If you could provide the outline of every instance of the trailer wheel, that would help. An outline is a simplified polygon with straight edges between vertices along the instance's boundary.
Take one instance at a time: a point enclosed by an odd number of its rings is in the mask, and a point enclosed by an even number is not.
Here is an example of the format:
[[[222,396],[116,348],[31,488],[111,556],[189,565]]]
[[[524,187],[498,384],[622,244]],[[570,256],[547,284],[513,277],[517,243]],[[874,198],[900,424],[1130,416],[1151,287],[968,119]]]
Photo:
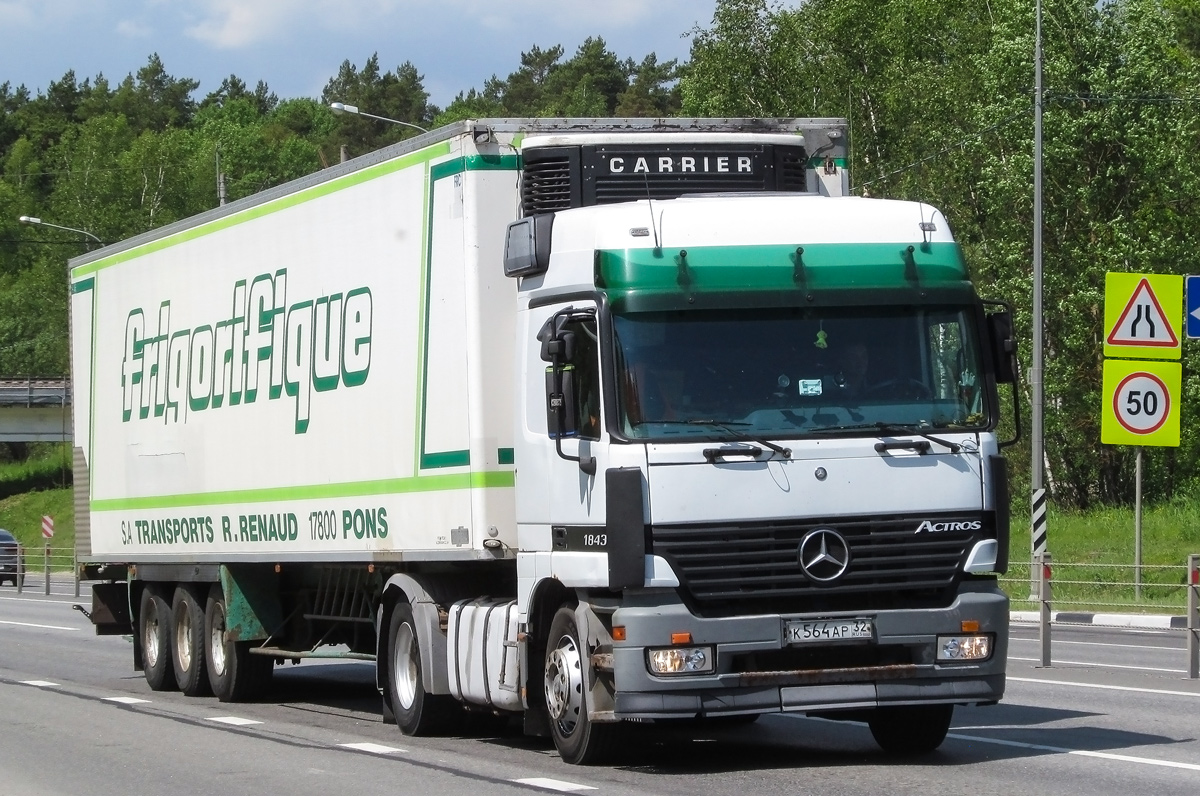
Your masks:
[[[941,745],[947,734],[953,716],[953,705],[930,705],[883,707],[875,708],[867,722],[877,744],[886,752],[894,754],[917,755],[931,753]]]
[[[400,602],[392,613],[388,634],[389,666],[388,677],[389,697],[398,727],[405,735],[420,736],[448,732],[461,714],[460,706],[449,695],[436,695],[427,693],[422,682],[421,657],[418,636],[411,606],[406,602]]]
[[[221,702],[242,702],[250,700],[267,685],[273,672],[273,660],[269,657],[250,654],[251,642],[228,641],[224,638],[227,627],[227,612],[223,593],[219,583],[210,587],[205,608],[204,635],[207,642],[206,647],[208,678],[212,691]]]
[[[144,675],[152,691],[172,691],[178,688],[173,667],[171,651],[171,610],[158,585],[151,584],[143,588],[140,601],[138,637],[141,643]]]
[[[573,607],[563,606],[556,613],[551,624],[547,646],[544,673],[545,700],[551,724],[551,733],[558,751],[565,762],[573,764],[593,764],[601,762],[610,756],[615,746],[618,725],[613,723],[594,723],[588,718],[584,690],[587,686],[586,655],[576,624]]]
[[[200,696],[210,694],[205,662],[204,612],[192,585],[181,584],[176,588],[171,610],[173,643],[172,652],[175,677],[181,691],[188,696]]]

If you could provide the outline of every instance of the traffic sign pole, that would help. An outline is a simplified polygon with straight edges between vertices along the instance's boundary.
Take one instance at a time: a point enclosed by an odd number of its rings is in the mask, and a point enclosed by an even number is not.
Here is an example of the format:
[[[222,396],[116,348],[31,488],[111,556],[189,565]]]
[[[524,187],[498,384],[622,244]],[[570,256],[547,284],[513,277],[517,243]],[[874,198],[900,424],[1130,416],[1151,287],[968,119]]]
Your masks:
[[[1142,500],[1143,446],[1136,446],[1135,489],[1135,564],[1134,569],[1135,601],[1141,601],[1142,584]]]

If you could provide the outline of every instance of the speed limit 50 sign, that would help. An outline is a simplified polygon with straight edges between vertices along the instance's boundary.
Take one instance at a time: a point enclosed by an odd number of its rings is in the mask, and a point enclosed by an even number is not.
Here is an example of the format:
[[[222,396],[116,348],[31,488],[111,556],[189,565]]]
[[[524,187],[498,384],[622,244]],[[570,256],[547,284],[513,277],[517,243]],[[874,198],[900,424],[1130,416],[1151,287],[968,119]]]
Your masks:
[[[1177,362],[1126,361],[1109,359],[1104,362],[1101,441],[1106,444],[1117,444],[1151,446],[1178,446],[1180,442],[1180,421],[1181,365]]]

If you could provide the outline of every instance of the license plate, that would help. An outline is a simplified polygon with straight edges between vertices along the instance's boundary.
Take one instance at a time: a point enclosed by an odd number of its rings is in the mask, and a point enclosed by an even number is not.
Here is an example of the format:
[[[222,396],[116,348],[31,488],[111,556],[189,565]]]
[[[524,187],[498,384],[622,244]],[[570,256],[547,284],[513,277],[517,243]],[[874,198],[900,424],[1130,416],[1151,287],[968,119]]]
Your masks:
[[[873,638],[873,621],[868,618],[852,618],[809,621],[791,621],[786,623],[786,642],[792,644],[848,640],[869,640]]]

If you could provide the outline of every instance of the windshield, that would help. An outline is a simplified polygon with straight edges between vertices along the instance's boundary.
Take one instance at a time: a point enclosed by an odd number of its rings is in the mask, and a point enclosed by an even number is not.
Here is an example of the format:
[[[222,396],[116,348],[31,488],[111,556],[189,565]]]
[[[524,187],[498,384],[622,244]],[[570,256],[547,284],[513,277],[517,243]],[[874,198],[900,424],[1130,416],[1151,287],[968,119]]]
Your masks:
[[[943,431],[984,429],[988,422],[973,308],[965,307],[853,307],[671,311],[616,314],[613,319],[618,383],[618,415],[624,433],[630,438],[671,439],[687,436],[727,438],[741,436],[803,437],[861,430],[894,434],[896,427]]]

